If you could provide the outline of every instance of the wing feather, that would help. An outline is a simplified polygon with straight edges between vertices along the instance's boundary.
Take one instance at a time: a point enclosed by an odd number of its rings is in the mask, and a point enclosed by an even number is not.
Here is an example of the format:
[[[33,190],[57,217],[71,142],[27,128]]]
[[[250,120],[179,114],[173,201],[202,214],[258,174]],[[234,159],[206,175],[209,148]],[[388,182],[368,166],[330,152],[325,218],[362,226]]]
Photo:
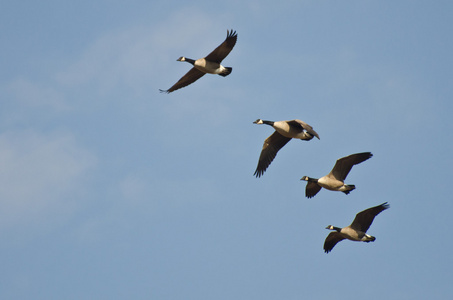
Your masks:
[[[370,208],[358,213],[353,221],[350,226],[352,228],[360,231],[365,232],[368,230],[372,223],[375,217],[376,216],[383,211],[389,208],[389,204],[386,202],[382,204],[371,208]]]
[[[237,40],[237,32],[232,30],[230,31],[227,30],[227,36],[224,42],[221,44],[214,50],[208,55],[205,58],[206,60],[214,62],[219,63],[229,54],[235,45]]]
[[[277,152],[292,139],[285,137],[276,131],[267,138],[264,142],[262,150],[260,155],[258,164],[256,170],[254,174],[257,177],[261,177],[264,173],[273,160],[277,154]]]
[[[300,124],[300,126],[313,136],[317,137],[319,141],[319,138],[320,140],[318,133],[309,125],[303,121],[301,120],[293,120],[296,122]]]
[[[308,181],[306,186],[306,190],[305,193],[307,198],[311,198],[315,196],[321,189],[322,187],[315,182],[313,181]]]
[[[325,253],[329,253],[334,247],[336,244],[344,239],[345,239],[341,234],[335,231],[333,232],[332,232],[326,237],[324,245],[324,249]]]
[[[316,138],[320,139],[319,136],[315,130],[308,124],[301,120],[297,119],[289,121],[288,120],[288,124],[295,126],[300,126],[302,131],[303,128],[305,130],[313,136],[318,137]]]
[[[338,159],[330,173],[326,176],[332,176],[336,179],[342,181],[344,181],[349,173],[353,166],[358,164],[372,157],[372,153],[368,152],[362,152],[364,153],[360,153],[354,154]]]
[[[188,71],[181,79],[170,88],[167,90],[159,90],[162,92],[166,93],[170,93],[174,91],[187,86],[194,82],[206,74],[204,73],[193,67],[193,68]]]

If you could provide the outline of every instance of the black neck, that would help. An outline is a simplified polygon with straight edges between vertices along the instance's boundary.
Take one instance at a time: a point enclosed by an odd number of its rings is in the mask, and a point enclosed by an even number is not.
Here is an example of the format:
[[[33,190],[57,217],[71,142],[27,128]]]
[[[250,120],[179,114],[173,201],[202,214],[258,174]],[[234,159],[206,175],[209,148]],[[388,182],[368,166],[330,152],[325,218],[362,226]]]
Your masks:
[[[274,125],[274,122],[272,121],[263,120],[263,124],[266,124],[272,126]]]
[[[341,230],[341,228],[333,226],[333,230],[334,230],[338,232],[342,231]]]
[[[189,58],[185,58],[185,61],[193,65],[194,65],[195,61],[195,60]]]

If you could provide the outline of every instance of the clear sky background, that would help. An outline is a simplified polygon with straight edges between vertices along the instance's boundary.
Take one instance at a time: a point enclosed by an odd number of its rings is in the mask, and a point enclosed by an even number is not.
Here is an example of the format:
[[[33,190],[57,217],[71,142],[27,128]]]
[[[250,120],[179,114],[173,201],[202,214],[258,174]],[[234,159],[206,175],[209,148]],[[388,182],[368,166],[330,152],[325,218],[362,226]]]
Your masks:
[[[453,201],[451,192],[453,87],[452,1],[89,1],[7,1],[0,8],[0,299],[445,299],[453,296],[452,217]],[[253,177],[264,139],[274,131],[270,126],[251,124],[258,118],[276,121],[299,118],[313,126],[322,139],[289,142],[279,153],[262,178]],[[175,60],[181,56],[197,59],[208,54],[225,39],[227,28],[238,31],[238,43],[222,65],[234,67],[231,76],[207,75],[192,85],[168,95],[158,92],[173,85],[192,66]],[[353,168],[346,181],[358,187],[349,195],[323,190],[311,200],[304,197],[305,183],[298,180],[304,175],[319,177],[327,174],[339,157],[371,150],[373,158]],[[328,225],[348,226],[359,211],[388,201],[392,207],[377,216],[368,233],[377,237],[374,243],[341,242],[327,255],[322,249]]]

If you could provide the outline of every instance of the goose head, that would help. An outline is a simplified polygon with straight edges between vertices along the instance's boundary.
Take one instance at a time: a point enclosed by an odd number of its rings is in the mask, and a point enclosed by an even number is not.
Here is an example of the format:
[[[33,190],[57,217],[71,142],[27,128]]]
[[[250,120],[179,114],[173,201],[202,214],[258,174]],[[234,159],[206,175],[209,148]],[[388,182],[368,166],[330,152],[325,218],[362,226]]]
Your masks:
[[[186,58],[183,56],[181,56],[181,57],[176,60],[178,61],[186,61]]]
[[[333,225],[329,225],[324,229],[335,230],[335,229]]]
[[[308,176],[304,176],[299,180],[310,181],[310,178]]]
[[[261,119],[258,119],[252,123],[256,124],[264,124],[263,120]]]

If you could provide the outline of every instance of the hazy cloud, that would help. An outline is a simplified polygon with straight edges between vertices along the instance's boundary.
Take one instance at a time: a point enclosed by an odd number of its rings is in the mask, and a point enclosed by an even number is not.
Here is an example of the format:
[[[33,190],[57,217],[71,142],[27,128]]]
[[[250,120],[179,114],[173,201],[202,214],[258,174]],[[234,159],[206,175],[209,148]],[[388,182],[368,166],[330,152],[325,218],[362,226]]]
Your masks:
[[[50,107],[59,111],[69,109],[81,102],[98,100],[106,96],[117,95],[119,91],[127,91],[128,98],[139,95],[148,96],[151,89],[157,96],[159,88],[168,88],[188,70],[190,66],[175,62],[177,58],[182,55],[192,56],[196,57],[206,55],[226,37],[226,28],[217,22],[222,19],[227,19],[227,16],[219,15],[214,16],[188,8],[182,8],[157,23],[142,25],[133,25],[120,30],[104,31],[86,47],[73,52],[62,62],[55,61],[58,70],[37,80],[24,73],[20,78],[11,78],[0,86],[2,93],[14,103],[26,104],[26,108],[33,107]],[[168,73],[168,80],[162,80],[162,75]]]
[[[64,100],[65,98],[64,94],[58,91],[52,87],[46,87],[39,84],[23,78],[18,78],[6,84],[3,88],[14,101],[19,101],[20,103],[32,108],[37,107],[50,107],[58,111],[70,109]]]
[[[83,178],[94,165],[96,160],[92,154],[78,145],[71,134],[63,133],[52,134],[48,135],[33,131],[12,131],[0,134],[0,222],[3,228],[7,225],[17,225],[36,224],[43,221],[59,219],[61,214],[67,215],[74,207],[72,203],[78,192]]]
[[[199,13],[190,14],[185,11],[174,14],[163,22],[155,26],[135,26],[120,31],[110,32],[100,37],[89,46],[75,62],[56,76],[58,82],[66,86],[77,86],[82,85],[93,86],[103,95],[108,94],[118,85],[126,86],[136,93],[141,93],[149,88],[168,66],[168,61],[176,62],[176,55],[183,55],[168,53],[170,49],[183,45],[195,53],[199,53],[196,48],[203,45],[204,39],[198,37],[197,47],[192,47],[190,41],[197,36],[202,37],[212,23],[213,19]],[[190,31],[184,24],[191,24]],[[219,44],[223,38],[222,35],[218,40]]]

